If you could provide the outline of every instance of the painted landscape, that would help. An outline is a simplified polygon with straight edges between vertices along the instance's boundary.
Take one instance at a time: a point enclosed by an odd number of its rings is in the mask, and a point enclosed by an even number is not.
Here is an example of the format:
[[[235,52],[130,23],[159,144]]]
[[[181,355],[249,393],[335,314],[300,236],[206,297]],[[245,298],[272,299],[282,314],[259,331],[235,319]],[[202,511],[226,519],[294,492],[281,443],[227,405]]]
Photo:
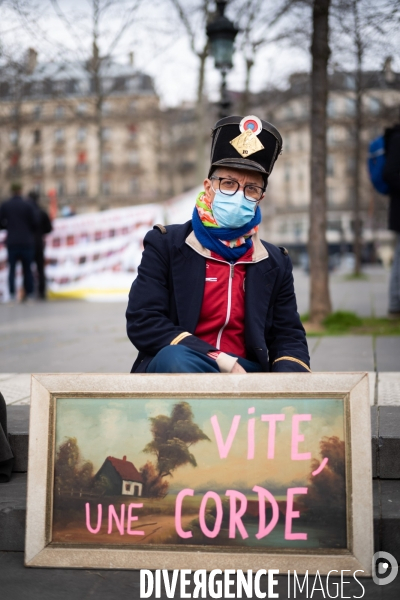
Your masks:
[[[190,399],[185,401],[170,399],[57,399],[56,418],[56,452],[54,470],[52,544],[185,546],[197,548],[210,546],[264,550],[275,549],[338,549],[347,547],[344,421],[343,401],[334,399]]]

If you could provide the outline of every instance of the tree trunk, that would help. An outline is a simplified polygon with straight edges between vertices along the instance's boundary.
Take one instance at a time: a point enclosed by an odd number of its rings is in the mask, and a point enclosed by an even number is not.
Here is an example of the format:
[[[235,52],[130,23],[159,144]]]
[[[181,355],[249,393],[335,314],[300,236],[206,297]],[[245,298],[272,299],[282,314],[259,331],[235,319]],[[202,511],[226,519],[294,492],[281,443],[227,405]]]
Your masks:
[[[312,324],[320,325],[324,319],[331,311],[331,305],[329,289],[328,252],[326,237],[327,206],[326,191],[326,110],[328,91],[328,81],[327,66],[330,53],[329,44],[329,18],[330,0],[314,0],[313,7],[313,30],[311,50],[312,58],[311,97],[311,188],[309,245],[310,275],[310,320]]]
[[[207,174],[206,171],[204,145],[205,140],[204,137],[205,133],[204,114],[204,92],[205,70],[205,65],[208,54],[208,42],[202,52],[198,54],[199,60],[199,70],[196,107],[196,184],[200,185],[203,181]]]
[[[354,133],[354,159],[355,163],[354,174],[354,189],[353,210],[354,232],[354,252],[355,256],[354,275],[358,277],[361,273],[362,233],[361,210],[360,177],[361,141],[361,134],[363,117],[362,112],[362,70],[363,48],[360,33],[360,29],[358,13],[358,0],[354,0],[353,5],[355,24],[357,64],[356,75],[356,91]]]

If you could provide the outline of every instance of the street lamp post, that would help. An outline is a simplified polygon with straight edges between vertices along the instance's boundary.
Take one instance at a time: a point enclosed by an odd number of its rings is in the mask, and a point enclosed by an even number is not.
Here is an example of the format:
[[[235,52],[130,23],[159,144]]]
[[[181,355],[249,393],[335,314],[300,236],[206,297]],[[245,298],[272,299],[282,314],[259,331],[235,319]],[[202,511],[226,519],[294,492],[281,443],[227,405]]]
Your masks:
[[[221,73],[221,88],[220,111],[220,119],[229,115],[229,111],[231,104],[226,86],[226,78],[227,72],[233,67],[232,60],[234,49],[234,40],[239,30],[235,26],[224,14],[227,3],[227,0],[216,1],[217,7],[217,13],[215,18],[207,24],[206,32],[210,42],[211,53],[214,58],[215,66]]]

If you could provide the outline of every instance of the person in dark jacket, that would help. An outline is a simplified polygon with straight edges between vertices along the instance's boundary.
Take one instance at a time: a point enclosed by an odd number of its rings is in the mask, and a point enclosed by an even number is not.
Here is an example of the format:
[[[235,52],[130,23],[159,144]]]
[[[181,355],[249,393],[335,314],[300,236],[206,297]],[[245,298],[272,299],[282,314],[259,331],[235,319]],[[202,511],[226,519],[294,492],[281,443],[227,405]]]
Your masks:
[[[0,391],[0,483],[6,483],[10,480],[14,459],[8,438],[7,431],[7,418],[6,403]]]
[[[47,212],[39,205],[39,194],[34,191],[30,191],[27,198],[34,208],[35,209],[38,226],[35,233],[35,237],[34,260],[36,264],[38,279],[38,295],[40,299],[45,300],[46,296],[45,262],[44,252],[45,246],[44,236],[52,231],[52,226],[50,218]]]
[[[139,352],[132,369],[135,373],[196,372],[310,372],[309,356],[305,333],[298,314],[293,283],[292,266],[288,251],[260,240],[258,229],[261,218],[260,204],[264,198],[269,176],[282,147],[281,136],[274,126],[252,115],[243,118],[234,116],[216,122],[212,135],[211,166],[202,192],[197,198],[191,221],[181,225],[157,226],[144,237],[144,250],[137,277],[132,285],[126,314],[128,336]]]
[[[389,188],[389,195],[390,199],[389,210],[389,229],[396,232],[396,240],[394,256],[391,273],[389,292],[389,316],[393,318],[400,318],[400,124],[399,124],[385,131],[385,147],[386,161],[383,176]]]
[[[9,272],[9,293],[12,301],[15,297],[15,273],[17,262],[21,261],[23,269],[24,279],[24,299],[28,299],[33,293],[33,277],[31,267],[34,255],[34,239],[37,223],[35,212],[32,206],[25,200],[21,196],[22,188],[19,183],[14,183],[11,187],[12,197],[0,206],[0,228],[7,230],[7,237],[6,242],[8,254]]]

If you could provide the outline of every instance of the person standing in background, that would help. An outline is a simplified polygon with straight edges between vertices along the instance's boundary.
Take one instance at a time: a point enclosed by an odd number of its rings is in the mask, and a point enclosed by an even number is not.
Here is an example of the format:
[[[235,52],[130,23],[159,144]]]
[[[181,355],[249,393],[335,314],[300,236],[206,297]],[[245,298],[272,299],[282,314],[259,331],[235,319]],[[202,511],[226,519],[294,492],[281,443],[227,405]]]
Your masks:
[[[34,256],[34,237],[37,226],[37,219],[34,209],[30,203],[23,199],[22,194],[22,186],[18,183],[11,184],[11,198],[3,203],[0,207],[0,228],[7,230],[7,235],[6,244],[8,253],[9,273],[9,291],[11,303],[15,298],[15,274],[17,262],[21,261],[23,269],[24,281],[24,293],[23,300],[29,299],[33,294],[33,278],[31,266]]]
[[[28,199],[35,211],[38,225],[35,234],[34,260],[36,264],[38,277],[38,295],[41,300],[46,300],[45,260],[44,255],[45,246],[44,235],[50,233],[52,230],[52,226],[50,218],[47,212],[39,205],[39,194],[35,191],[30,191],[28,195]]]
[[[389,292],[389,317],[394,318],[400,318],[400,123],[385,131],[385,148],[386,160],[383,173],[383,177],[389,188],[390,205],[389,206],[389,222],[388,227],[396,233],[396,242],[391,274]]]

